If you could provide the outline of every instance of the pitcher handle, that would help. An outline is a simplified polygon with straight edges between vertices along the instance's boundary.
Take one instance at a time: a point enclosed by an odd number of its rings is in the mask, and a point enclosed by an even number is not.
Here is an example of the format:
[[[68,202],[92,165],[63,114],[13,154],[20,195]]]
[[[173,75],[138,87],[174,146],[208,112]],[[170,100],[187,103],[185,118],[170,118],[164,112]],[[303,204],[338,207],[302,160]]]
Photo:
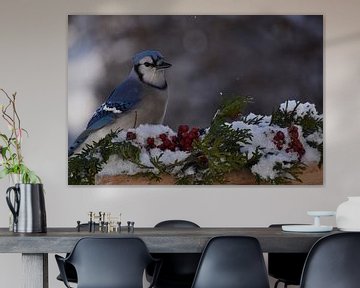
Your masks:
[[[13,187],[9,187],[6,192],[6,199],[8,206],[14,217],[14,223],[16,224],[18,221],[19,209],[20,199],[19,199],[20,197],[18,189],[14,186]],[[11,196],[11,191],[14,191],[14,205],[12,204],[10,196]]]

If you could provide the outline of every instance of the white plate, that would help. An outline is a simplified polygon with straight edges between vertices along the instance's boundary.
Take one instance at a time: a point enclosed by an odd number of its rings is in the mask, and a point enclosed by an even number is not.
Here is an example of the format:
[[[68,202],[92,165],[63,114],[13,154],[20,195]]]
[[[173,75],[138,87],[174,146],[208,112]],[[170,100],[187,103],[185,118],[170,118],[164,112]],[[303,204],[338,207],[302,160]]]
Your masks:
[[[306,213],[310,216],[319,216],[317,217],[324,216],[335,216],[336,214],[336,212],[334,211],[309,211]]]
[[[332,231],[333,227],[331,226],[326,226],[322,225],[318,226],[312,225],[282,225],[282,230],[288,232],[327,232]]]
[[[360,228],[339,228],[339,230],[347,232],[360,232]]]

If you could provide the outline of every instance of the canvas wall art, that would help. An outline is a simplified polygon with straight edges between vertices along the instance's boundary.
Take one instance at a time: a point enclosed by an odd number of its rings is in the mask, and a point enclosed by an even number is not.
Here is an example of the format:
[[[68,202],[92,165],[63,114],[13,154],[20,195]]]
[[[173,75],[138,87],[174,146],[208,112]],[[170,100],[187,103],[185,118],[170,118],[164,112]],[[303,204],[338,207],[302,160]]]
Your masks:
[[[104,16],[70,15],[68,21],[68,185],[139,185],[143,184],[166,185],[252,185],[285,184],[322,185],[323,179],[323,17],[319,15],[304,15],[252,16],[230,15],[137,16],[123,15]]]

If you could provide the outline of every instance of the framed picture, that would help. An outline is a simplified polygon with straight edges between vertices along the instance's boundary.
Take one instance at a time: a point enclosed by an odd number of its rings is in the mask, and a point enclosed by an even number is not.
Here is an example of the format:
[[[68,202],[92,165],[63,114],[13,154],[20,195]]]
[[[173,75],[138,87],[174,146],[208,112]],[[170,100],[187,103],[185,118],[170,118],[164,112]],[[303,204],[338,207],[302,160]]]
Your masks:
[[[319,15],[257,15],[249,16],[233,15],[135,16],[125,15],[103,16],[70,15],[68,21],[68,185],[127,185],[131,184],[180,185],[249,185],[286,184],[323,185],[323,17]]]

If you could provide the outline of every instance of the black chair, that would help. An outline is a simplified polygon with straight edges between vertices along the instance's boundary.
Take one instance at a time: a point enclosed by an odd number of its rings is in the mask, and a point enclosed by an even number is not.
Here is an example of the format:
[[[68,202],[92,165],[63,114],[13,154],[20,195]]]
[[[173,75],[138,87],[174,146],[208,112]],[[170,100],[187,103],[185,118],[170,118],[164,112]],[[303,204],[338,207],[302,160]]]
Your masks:
[[[69,263],[65,262],[64,266],[65,268],[65,273],[67,277],[68,282],[75,283],[77,283],[77,274],[75,269],[74,266]],[[89,225],[88,223],[84,223],[80,225],[80,229],[89,229]],[[61,274],[59,274],[56,279],[63,282],[63,280],[61,276]],[[98,231],[99,225],[98,223],[97,223],[95,223],[95,229],[97,229]],[[69,255],[69,253],[67,253],[66,256],[67,258]]]
[[[307,255],[307,253],[268,253],[268,274],[277,280],[275,283],[274,288],[277,288],[280,283],[283,283],[285,288],[289,285],[300,285],[300,281],[302,272]],[[288,224],[273,224],[268,227],[278,228],[282,226]]]
[[[155,284],[155,288],[190,288],[192,284],[196,271],[201,255],[200,253],[157,253],[152,255],[162,261],[162,266]],[[166,228],[200,228],[198,225],[190,221],[184,220],[167,220],[159,223],[154,226],[159,229]],[[151,265],[147,270],[147,279],[151,281],[153,274],[153,268]]]
[[[210,239],[202,255],[192,288],[269,288],[267,273],[261,248],[257,239],[252,237],[244,236],[221,236]]]
[[[310,251],[306,261],[301,281],[300,288],[356,288],[360,287],[360,232],[348,232],[329,235],[322,238],[316,242]]]
[[[99,287],[104,288],[143,288],[143,274],[146,267],[151,263],[157,261],[151,257],[145,244],[141,239],[137,238],[83,238],[78,241],[73,250],[68,257],[64,258],[58,255],[55,256],[60,272],[61,276],[66,287],[70,287],[65,270],[65,263],[70,263],[76,270],[78,283],[76,287],[81,288]],[[157,265],[154,273],[156,281],[156,276],[158,272],[159,265]],[[153,282],[150,286],[153,287]]]
[[[67,262],[64,262],[64,272],[66,276],[68,282],[75,283],[77,283],[77,274],[74,266],[71,264]],[[58,280],[64,282],[64,281],[62,277],[60,273],[56,278]],[[69,254],[67,254],[66,256],[67,258]]]

